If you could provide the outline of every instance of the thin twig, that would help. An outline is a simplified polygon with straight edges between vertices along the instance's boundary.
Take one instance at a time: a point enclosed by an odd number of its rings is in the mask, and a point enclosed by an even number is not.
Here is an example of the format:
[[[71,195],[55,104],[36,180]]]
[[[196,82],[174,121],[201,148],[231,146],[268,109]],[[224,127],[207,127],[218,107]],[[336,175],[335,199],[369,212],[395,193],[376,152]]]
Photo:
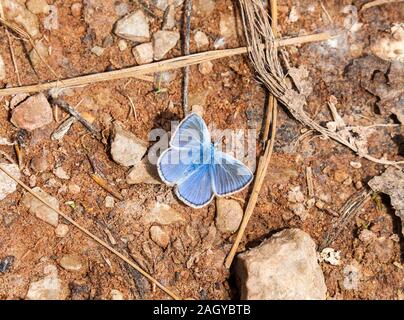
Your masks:
[[[355,216],[370,198],[371,191],[364,190],[360,191],[349,198],[339,211],[338,215],[339,217],[337,221],[333,225],[330,231],[326,233],[323,242],[318,250],[321,251],[325,248],[330,246],[335,240],[346,226]]]
[[[187,57],[190,53],[190,34],[191,24],[192,4],[192,0],[186,0],[184,6],[184,20],[185,24],[184,29],[184,44],[183,55]],[[189,84],[190,70],[190,66],[185,66],[184,70],[183,85],[183,103],[184,117],[189,113]]]
[[[276,97],[271,92],[270,94],[268,105],[268,115],[266,119],[265,128],[268,128],[268,132],[264,136],[266,146],[264,155],[260,158],[257,170],[252,193],[249,200],[242,222],[232,247],[225,261],[225,267],[230,268],[233,261],[250,219],[253,213],[258,200],[258,197],[261,190],[272,155],[276,137],[277,123],[277,111],[278,105]],[[277,0],[270,0],[270,5],[272,21],[271,27],[274,34],[277,34],[277,24],[278,15]],[[272,119],[272,131],[270,139],[269,137],[269,128]],[[267,144],[269,138],[270,143]]]
[[[106,81],[117,80],[135,77],[141,80],[146,76],[147,81],[151,78],[147,74],[162,72],[199,64],[203,62],[224,58],[247,53],[248,51],[247,47],[240,48],[209,51],[190,55],[186,57],[179,57],[158,62],[111,71],[64,79],[60,81],[56,81],[19,87],[15,87],[0,89],[0,96],[9,95],[20,93],[30,93],[48,90],[54,88],[65,88],[91,84]],[[332,38],[330,34],[327,32],[279,40],[277,43],[278,46],[288,46],[328,40]]]
[[[109,185],[107,181],[98,174],[96,173],[91,173],[90,176],[97,184],[105,190],[112,195],[117,199],[121,201],[125,200],[124,199],[123,197],[119,192],[119,191]]]
[[[66,102],[59,99],[55,99],[57,100],[53,100],[53,103],[61,108],[72,116],[76,118],[97,140],[102,141],[102,136],[99,130],[98,130],[90,123],[76,110],[72,107]]]
[[[175,294],[170,290],[165,287],[159,282],[145,271],[122,254],[109,245],[104,241],[86,229],[74,220],[64,213],[49,203],[20,180],[11,174],[0,164],[0,170],[2,171],[13,180],[16,182],[24,189],[41,202],[54,211],[82,232],[125,262],[136,270],[171,297],[177,301],[181,298]]]
[[[404,2],[404,0],[374,0],[376,1],[371,1],[363,5],[360,10],[361,11],[377,6],[383,5],[386,4],[390,4],[400,2]]]

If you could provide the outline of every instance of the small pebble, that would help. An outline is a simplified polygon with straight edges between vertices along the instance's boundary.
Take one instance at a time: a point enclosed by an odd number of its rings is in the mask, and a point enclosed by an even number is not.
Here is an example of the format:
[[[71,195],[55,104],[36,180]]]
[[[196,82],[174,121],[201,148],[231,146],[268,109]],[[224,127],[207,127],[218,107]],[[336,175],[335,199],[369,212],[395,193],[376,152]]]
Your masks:
[[[179,39],[180,39],[180,35],[179,32],[172,31],[160,30],[153,34],[153,42],[154,54],[154,58],[156,61],[161,60],[166,56],[166,54],[176,46]]]
[[[70,192],[73,194],[79,194],[81,191],[80,185],[79,187],[77,184],[71,183],[68,186],[69,193]]]
[[[144,43],[142,44],[137,46],[132,49],[132,54],[134,55],[135,59],[138,64],[146,64],[152,62],[154,54],[153,47],[152,43]]]
[[[91,50],[91,52],[98,56],[102,56],[105,50],[104,48],[98,46],[94,46]]]
[[[59,178],[65,180],[69,180],[70,178],[70,177],[63,168],[64,167],[58,167],[52,172]]]
[[[60,224],[56,227],[55,232],[56,236],[62,238],[66,236],[69,231],[69,229],[68,225],[64,224]]]
[[[362,167],[362,164],[359,162],[351,161],[350,164],[353,168],[358,169]]]
[[[59,262],[59,263],[65,270],[72,271],[78,271],[82,270],[83,266],[83,265],[82,261],[80,257],[74,254],[70,254],[72,255],[66,255],[61,258]]]
[[[325,205],[325,204],[322,200],[318,200],[316,203],[316,207],[321,210],[324,209]]]
[[[114,300],[124,300],[124,298],[123,293],[118,290],[114,289],[112,289],[111,292],[111,299]]]
[[[0,81],[4,80],[6,77],[6,69],[4,61],[1,55],[0,56]]]
[[[201,74],[206,75],[212,72],[213,68],[213,63],[209,61],[205,61],[207,62],[202,62],[202,63],[198,65],[198,69]]]
[[[198,49],[204,49],[208,47],[209,45],[209,40],[206,34],[200,31],[197,31],[194,36],[194,39],[196,43],[196,45]]]
[[[357,181],[356,183],[355,181],[355,187],[358,191],[359,190],[363,188],[363,185],[361,181]]]
[[[338,182],[338,183],[342,183],[343,182],[347,179],[348,179],[349,175],[343,170],[336,170],[334,174],[334,180]]]
[[[297,187],[292,187],[288,193],[288,201],[294,203],[300,203],[304,202],[305,198],[303,193],[301,191],[301,187],[299,186],[295,186]]]
[[[113,208],[115,205],[115,200],[114,198],[110,196],[106,196],[105,200],[105,204],[106,208]]]
[[[76,3],[72,4],[71,8],[71,12],[74,17],[80,17],[82,13],[82,3]]]
[[[122,39],[118,41],[118,46],[120,51],[125,51],[128,47],[128,45],[126,41]]]
[[[218,198],[216,202],[217,211],[215,223],[218,230],[224,233],[233,233],[237,231],[241,223],[243,215],[243,210],[241,206],[237,201],[232,199],[228,199]]]
[[[150,229],[150,237],[156,244],[165,249],[168,245],[170,241],[169,235],[168,235],[166,231],[159,226],[152,226]]]

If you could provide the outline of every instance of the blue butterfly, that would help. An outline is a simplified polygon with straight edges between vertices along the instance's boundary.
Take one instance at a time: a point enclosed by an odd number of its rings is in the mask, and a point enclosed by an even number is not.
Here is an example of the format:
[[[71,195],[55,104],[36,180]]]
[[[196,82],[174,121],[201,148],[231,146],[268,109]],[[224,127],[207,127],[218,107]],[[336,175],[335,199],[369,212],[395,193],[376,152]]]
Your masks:
[[[175,186],[175,192],[179,199],[189,206],[196,208],[201,208],[209,204],[215,196],[222,197],[230,195],[240,191],[248,185],[253,179],[253,175],[250,169],[241,162],[229,155],[215,149],[214,143],[212,145],[210,134],[204,121],[199,115],[192,113],[183,120],[175,130],[170,142],[170,147],[163,152],[159,158],[157,164],[158,172],[161,178],[167,185]]]

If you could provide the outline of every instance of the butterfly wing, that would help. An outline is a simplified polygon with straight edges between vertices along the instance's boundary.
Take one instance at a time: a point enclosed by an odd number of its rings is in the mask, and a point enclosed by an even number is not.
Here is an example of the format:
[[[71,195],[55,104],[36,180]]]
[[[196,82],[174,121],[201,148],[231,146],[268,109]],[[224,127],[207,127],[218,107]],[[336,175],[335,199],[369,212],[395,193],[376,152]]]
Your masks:
[[[214,196],[212,184],[210,165],[209,164],[205,164],[199,166],[185,179],[178,184],[175,191],[179,199],[188,205],[194,208],[200,208],[210,203]]]
[[[179,183],[185,179],[197,169],[201,165],[196,162],[198,161],[192,161],[195,156],[196,152],[193,153],[194,149],[185,149],[169,148],[164,151],[159,158],[157,163],[157,167],[160,177],[166,184],[170,185],[174,185]]]
[[[181,148],[186,148],[191,149],[196,148],[200,149],[201,147],[206,146],[205,147],[211,144],[211,139],[210,134],[206,125],[203,119],[199,115],[192,113],[183,120],[176,129],[174,133],[170,142],[170,147]]]
[[[214,162],[211,166],[212,185],[214,190],[214,193],[219,196],[226,196],[240,191],[248,185],[253,179],[253,175],[250,169],[241,162],[233,157],[229,155],[219,151],[215,151]]]

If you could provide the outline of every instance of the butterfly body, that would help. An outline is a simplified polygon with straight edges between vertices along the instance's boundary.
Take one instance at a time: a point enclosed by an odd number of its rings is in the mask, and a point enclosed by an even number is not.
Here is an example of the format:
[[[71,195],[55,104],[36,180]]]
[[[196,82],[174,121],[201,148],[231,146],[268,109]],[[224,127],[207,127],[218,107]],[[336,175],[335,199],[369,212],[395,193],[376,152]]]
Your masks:
[[[196,114],[191,114],[182,121],[174,133],[170,143],[170,147],[162,153],[158,161],[157,166],[160,177],[167,184],[175,187],[175,191],[180,200],[192,207],[197,208],[203,207],[210,203],[214,196],[227,196],[243,189],[252,181],[253,177],[252,173],[246,166],[236,159],[216,149],[214,144],[211,141],[209,132],[205,123],[201,117]]]

